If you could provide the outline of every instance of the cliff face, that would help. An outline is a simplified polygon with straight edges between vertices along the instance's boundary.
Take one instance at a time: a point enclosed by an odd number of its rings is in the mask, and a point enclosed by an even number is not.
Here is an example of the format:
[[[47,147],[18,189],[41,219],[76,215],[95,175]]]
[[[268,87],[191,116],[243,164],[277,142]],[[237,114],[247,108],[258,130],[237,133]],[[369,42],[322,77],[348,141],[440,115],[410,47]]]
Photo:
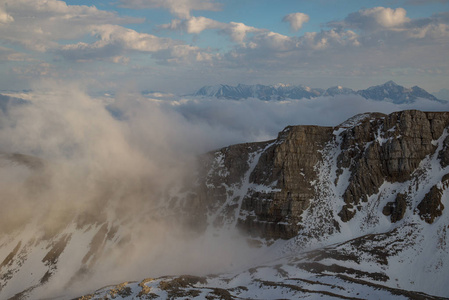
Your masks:
[[[336,127],[290,126],[280,133],[276,140],[268,142],[230,146],[203,157],[203,169],[197,192],[198,197],[204,205],[207,222],[218,225],[235,224],[244,231],[254,236],[288,239],[299,234],[306,238],[324,236],[338,232],[357,215],[362,215],[375,225],[379,222],[378,210],[392,223],[400,221],[407,211],[432,224],[445,207],[441,202],[446,186],[449,158],[448,137],[449,113],[410,111],[404,111],[386,115],[376,113],[359,115]],[[376,205],[376,211],[367,211],[367,207]],[[313,219],[309,225],[306,218]]]

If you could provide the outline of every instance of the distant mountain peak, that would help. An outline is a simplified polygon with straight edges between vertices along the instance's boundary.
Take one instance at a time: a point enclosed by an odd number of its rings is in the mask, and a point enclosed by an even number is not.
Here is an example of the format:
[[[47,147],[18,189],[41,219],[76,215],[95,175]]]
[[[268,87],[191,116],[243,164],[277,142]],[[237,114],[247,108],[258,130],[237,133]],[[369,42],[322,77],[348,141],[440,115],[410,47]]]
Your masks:
[[[291,86],[290,84],[278,83],[272,86],[275,88],[289,87]]]
[[[365,98],[380,101],[387,100],[391,101],[396,104],[411,103],[415,101],[419,98],[422,98],[434,101],[440,101],[434,96],[429,93],[423,89],[417,86],[410,88],[406,88],[402,86],[395,83],[395,82],[391,80],[383,84],[370,87],[364,90],[360,90],[356,93]]]
[[[251,98],[255,98],[264,100],[300,99],[305,98],[309,99],[319,97],[323,92],[323,90],[313,88],[306,86],[296,86],[287,84],[265,85],[260,84],[252,85],[239,84],[236,86],[225,85],[221,84],[222,85],[206,86],[201,88],[192,95],[196,96],[200,96],[222,98],[236,100]]]
[[[390,80],[388,81],[382,85],[390,85],[397,86],[399,85],[392,80]]]
[[[255,98],[268,101],[269,100],[302,99],[310,99],[322,96],[355,95],[359,95],[366,99],[381,101],[390,101],[397,104],[410,103],[415,102],[418,98],[422,98],[434,101],[441,101],[431,94],[416,85],[411,88],[405,88],[391,80],[380,85],[372,86],[366,89],[357,91],[338,85],[325,90],[302,85],[293,85],[280,83],[273,85],[265,85],[259,84],[253,85],[239,84],[235,86],[226,85],[222,84],[213,86],[207,86],[203,87],[193,94],[193,96],[212,97],[236,100],[251,98]]]

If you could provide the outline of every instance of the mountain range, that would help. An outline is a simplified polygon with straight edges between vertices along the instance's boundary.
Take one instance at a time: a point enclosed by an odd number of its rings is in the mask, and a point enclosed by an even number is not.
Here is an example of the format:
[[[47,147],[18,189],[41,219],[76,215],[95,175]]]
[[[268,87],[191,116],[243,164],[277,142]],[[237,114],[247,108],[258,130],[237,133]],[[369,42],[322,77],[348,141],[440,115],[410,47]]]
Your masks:
[[[106,278],[114,271],[137,281],[111,282],[109,286],[80,295],[75,299],[237,299],[315,299],[320,296],[329,299],[447,299],[449,270],[449,112],[425,112],[410,110],[390,114],[370,113],[358,115],[335,127],[305,126],[287,126],[274,140],[233,145],[203,154],[182,182],[171,186],[169,190],[157,196],[158,202],[134,202],[133,197],[141,190],[153,190],[147,181],[133,182],[132,189],[118,195],[125,186],[119,182],[114,185],[102,185],[101,193],[95,194],[88,209],[66,211],[57,226],[44,227],[57,221],[32,215],[27,224],[14,226],[15,219],[6,225],[0,237],[0,294],[2,299],[73,298],[73,292],[100,278]],[[1,166],[9,174],[21,174],[25,191],[36,196],[52,184],[51,163],[35,157],[5,152],[0,156]],[[170,253],[178,254],[163,263],[166,271],[174,264],[208,264],[224,260],[226,266],[189,275],[153,276],[157,263]],[[168,243],[169,247],[159,249],[161,244],[171,240],[167,228],[182,234],[172,236],[174,240],[186,239],[197,245],[212,238],[204,253],[191,244]],[[133,261],[133,257],[137,259],[139,273],[126,275],[125,270]],[[226,257],[231,251],[236,251],[236,256]],[[238,237],[243,238],[244,244],[238,244]],[[231,239],[224,238],[231,232]]]
[[[434,96],[418,86],[414,86],[410,88],[406,88],[397,84],[393,81],[389,81],[384,84],[370,87],[364,90],[355,91],[351,89],[340,86],[331,87],[327,89],[312,88],[305,86],[287,85],[281,84],[268,86],[259,84],[255,85],[248,85],[240,84],[236,86],[223,85],[207,86],[201,88],[193,94],[193,96],[212,97],[230,99],[236,100],[248,98],[255,98],[268,101],[269,100],[302,99],[310,99],[322,96],[353,95],[359,95],[364,98],[379,101],[387,100],[398,104],[407,103],[411,103],[420,98],[436,101],[444,101],[438,99]]]

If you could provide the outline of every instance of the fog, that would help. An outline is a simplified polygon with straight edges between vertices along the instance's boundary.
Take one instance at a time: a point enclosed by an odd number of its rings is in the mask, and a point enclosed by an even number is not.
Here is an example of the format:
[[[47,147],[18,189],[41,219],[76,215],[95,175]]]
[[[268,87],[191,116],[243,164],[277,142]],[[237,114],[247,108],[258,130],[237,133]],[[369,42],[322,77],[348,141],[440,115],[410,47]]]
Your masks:
[[[366,112],[391,112],[405,109],[448,110],[447,104],[421,100],[413,104],[402,105],[367,100],[357,96],[324,97],[310,100],[273,101],[269,102],[253,99],[237,101],[233,100],[179,97],[153,99],[128,91],[123,91],[113,98],[90,97],[78,85],[55,82],[39,82],[28,97],[29,103],[9,107],[0,113],[0,218],[0,237],[32,227],[33,235],[43,241],[58,237],[59,233],[77,228],[87,229],[107,223],[109,227],[117,225],[117,239],[104,246],[103,257],[85,264],[94,268],[93,276],[74,276],[80,266],[65,265],[66,270],[49,284],[41,296],[56,295],[69,286],[73,293],[85,292],[105,284],[171,274],[204,274],[225,271],[250,262],[250,258],[260,259],[241,236],[231,228],[218,233],[209,230],[203,235],[184,225],[179,214],[164,203],[169,193],[194,174],[196,157],[201,154],[230,144],[273,139],[287,125],[312,125],[335,126],[356,114]],[[66,251],[83,251],[87,250],[73,248]],[[11,157],[15,153],[26,155]]]

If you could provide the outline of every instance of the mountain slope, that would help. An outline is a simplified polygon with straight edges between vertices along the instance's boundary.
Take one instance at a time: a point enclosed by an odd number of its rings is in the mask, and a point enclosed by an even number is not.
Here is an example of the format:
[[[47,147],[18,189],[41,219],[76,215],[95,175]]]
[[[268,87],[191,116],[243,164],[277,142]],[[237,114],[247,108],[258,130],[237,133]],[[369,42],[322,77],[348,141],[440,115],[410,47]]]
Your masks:
[[[323,296],[339,299],[371,299],[388,298],[435,299],[447,296],[449,292],[446,280],[449,276],[449,215],[447,211],[449,195],[449,112],[402,111],[388,115],[373,113],[359,115],[335,127],[289,126],[272,141],[234,145],[205,154],[200,158],[197,171],[190,171],[185,184],[173,186],[166,192],[156,195],[160,202],[133,202],[133,194],[147,187],[148,183],[126,186],[118,184],[106,186],[101,195],[95,195],[95,206],[65,216],[58,227],[51,226],[52,231],[42,230],[42,220],[34,216],[30,224],[13,226],[0,236],[0,294],[2,299],[32,299],[62,295],[79,296],[82,290],[98,288],[108,282],[152,276],[156,278],[106,288],[90,295],[95,299],[112,294],[126,298],[150,298],[156,295],[191,297],[268,299]],[[48,186],[53,171],[45,161],[19,155],[4,155],[0,169],[10,175],[18,173],[24,185],[35,197],[39,191],[35,186]],[[178,276],[159,277],[163,274],[193,274],[199,277]],[[239,243],[235,228],[247,237]],[[129,206],[135,209],[128,213],[123,209]],[[114,271],[122,276],[112,276]],[[183,270],[178,267],[187,264]]]

